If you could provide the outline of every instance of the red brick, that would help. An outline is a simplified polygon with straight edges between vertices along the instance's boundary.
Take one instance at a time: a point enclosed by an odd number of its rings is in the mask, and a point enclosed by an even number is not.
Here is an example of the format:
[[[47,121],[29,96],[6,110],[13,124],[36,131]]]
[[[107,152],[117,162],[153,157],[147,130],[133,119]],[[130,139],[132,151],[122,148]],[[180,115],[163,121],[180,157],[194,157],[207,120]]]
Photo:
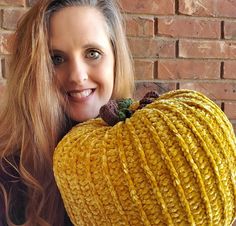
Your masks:
[[[169,18],[159,18],[158,21],[158,34],[161,35],[172,37],[186,37],[205,38],[220,38],[221,33],[220,28],[220,21],[216,21],[203,19],[189,18],[176,17],[173,17]]]
[[[6,6],[4,5],[11,6],[16,6],[14,5],[19,6],[24,6],[25,4],[25,0],[0,0],[0,7],[2,5]]]
[[[234,120],[236,120],[236,102],[225,102],[224,105],[224,111],[229,118],[229,119]]]
[[[128,38],[129,42],[130,48],[134,57],[175,57],[175,41],[171,40],[153,39],[146,39],[132,38]]]
[[[155,91],[160,94],[162,94],[171,90],[175,90],[176,88],[176,83],[171,83],[149,82],[136,82],[136,88],[134,97],[135,99],[140,100],[147,92],[151,91]]]
[[[173,15],[175,12],[175,0],[120,0],[122,9],[126,12],[133,13],[141,13],[159,15]]]
[[[12,45],[14,37],[14,34],[12,33],[0,33],[0,54],[10,54],[11,52]]]
[[[11,30],[15,30],[17,25],[17,23],[20,18],[26,11],[22,9],[7,9],[3,10],[3,21],[2,26],[4,29]]]
[[[210,2],[205,0],[200,2],[201,1],[195,0],[179,0],[179,10],[178,8],[179,13],[186,15],[195,15],[202,16],[211,15],[212,11],[211,13],[212,10],[209,10],[212,8]]]
[[[227,39],[236,39],[236,22],[234,21],[225,21],[224,26],[224,38]]]
[[[214,41],[184,40],[180,40],[179,43],[179,57],[188,58],[204,58],[229,59],[235,59],[236,57],[236,41]]]
[[[189,82],[182,82],[184,83],[180,83],[180,88],[187,89],[195,90],[199,91],[203,93],[210,98],[214,100],[236,100],[236,83],[226,83],[216,82],[212,83],[208,82],[195,82],[197,83]]]
[[[219,1],[212,0],[213,5],[214,4],[216,4],[217,8],[217,11],[215,15],[219,17],[229,17],[234,18],[232,17],[236,18],[236,13],[235,15],[236,9],[236,1],[234,0],[217,0]]]
[[[150,37],[154,36],[154,19],[152,18],[147,18],[143,17],[139,16],[141,17],[127,17],[126,20],[126,34],[129,36],[138,36],[142,37],[143,36]]]
[[[141,60],[136,60],[134,61],[135,69],[135,79],[138,80],[150,80],[154,78],[153,74],[154,72],[154,63],[153,61]]]
[[[171,79],[220,79],[220,62],[213,61],[193,60],[159,60],[158,63],[158,79],[166,79],[164,80]]]
[[[224,64],[224,73],[223,77],[226,79],[236,79],[236,60],[232,60],[234,61],[225,61]]]
[[[236,1],[234,0],[179,0],[179,13],[187,15],[205,16],[218,17],[232,17],[236,17],[235,11],[236,13]]]

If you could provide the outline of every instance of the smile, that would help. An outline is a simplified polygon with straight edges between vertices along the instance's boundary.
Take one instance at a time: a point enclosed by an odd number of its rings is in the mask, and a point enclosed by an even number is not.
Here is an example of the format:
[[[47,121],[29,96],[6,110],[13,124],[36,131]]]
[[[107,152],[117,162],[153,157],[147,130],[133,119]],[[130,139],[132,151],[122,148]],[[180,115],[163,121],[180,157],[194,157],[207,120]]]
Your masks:
[[[67,92],[67,94],[71,100],[72,99],[74,101],[81,101],[85,100],[93,93],[95,89],[85,89],[87,90],[78,91],[80,90],[75,90]]]

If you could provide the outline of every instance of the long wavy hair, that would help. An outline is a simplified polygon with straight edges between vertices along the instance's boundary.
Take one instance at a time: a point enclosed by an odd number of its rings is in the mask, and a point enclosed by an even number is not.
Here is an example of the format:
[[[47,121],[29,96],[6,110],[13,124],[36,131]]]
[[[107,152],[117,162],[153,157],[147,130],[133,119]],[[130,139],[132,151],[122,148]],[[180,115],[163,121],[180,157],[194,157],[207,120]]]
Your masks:
[[[50,44],[49,30],[50,18],[52,14],[66,7],[75,6],[86,6],[95,7],[103,14],[108,26],[110,40],[112,44],[115,58],[115,77],[113,94],[113,98],[121,98],[131,96],[133,91],[133,68],[132,60],[124,32],[124,26],[117,2],[110,0],[39,0],[22,18],[19,23],[15,36],[15,41],[13,46],[11,63],[5,91],[1,98],[0,127],[0,170],[14,179],[10,188],[6,182],[0,179],[0,194],[4,201],[4,205],[6,213],[7,225],[16,225],[12,220],[14,214],[11,210],[16,196],[16,191],[14,187],[15,182],[20,182],[23,186],[25,193],[24,197],[25,203],[24,219],[20,224],[26,226],[49,226],[47,225],[59,226],[63,225],[64,213],[64,209],[62,201],[54,180],[52,168],[52,158],[54,149],[59,140],[62,136],[72,125],[66,117],[62,102],[62,96],[59,91],[50,54]]]

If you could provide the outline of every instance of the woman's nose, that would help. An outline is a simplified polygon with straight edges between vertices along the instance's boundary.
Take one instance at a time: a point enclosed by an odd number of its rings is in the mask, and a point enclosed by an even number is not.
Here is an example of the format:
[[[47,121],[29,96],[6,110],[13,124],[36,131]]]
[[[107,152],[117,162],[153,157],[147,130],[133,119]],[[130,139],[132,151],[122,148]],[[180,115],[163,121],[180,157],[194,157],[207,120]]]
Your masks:
[[[79,59],[76,59],[71,62],[70,79],[73,82],[80,83],[80,84],[86,81],[87,79],[88,81],[88,69],[86,63]]]

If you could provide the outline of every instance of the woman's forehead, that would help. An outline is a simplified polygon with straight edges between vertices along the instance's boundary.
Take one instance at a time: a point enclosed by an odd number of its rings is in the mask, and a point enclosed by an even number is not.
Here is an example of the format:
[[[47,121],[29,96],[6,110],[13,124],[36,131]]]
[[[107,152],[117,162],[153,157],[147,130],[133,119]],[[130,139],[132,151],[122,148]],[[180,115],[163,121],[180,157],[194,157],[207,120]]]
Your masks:
[[[56,48],[61,46],[61,45],[65,46],[71,44],[71,46],[86,45],[95,44],[100,45],[106,47],[110,42],[107,30],[106,29],[106,22],[102,14],[97,9],[90,7],[81,7],[75,6],[77,7],[67,7],[57,12],[51,17],[49,37],[52,48]]]

